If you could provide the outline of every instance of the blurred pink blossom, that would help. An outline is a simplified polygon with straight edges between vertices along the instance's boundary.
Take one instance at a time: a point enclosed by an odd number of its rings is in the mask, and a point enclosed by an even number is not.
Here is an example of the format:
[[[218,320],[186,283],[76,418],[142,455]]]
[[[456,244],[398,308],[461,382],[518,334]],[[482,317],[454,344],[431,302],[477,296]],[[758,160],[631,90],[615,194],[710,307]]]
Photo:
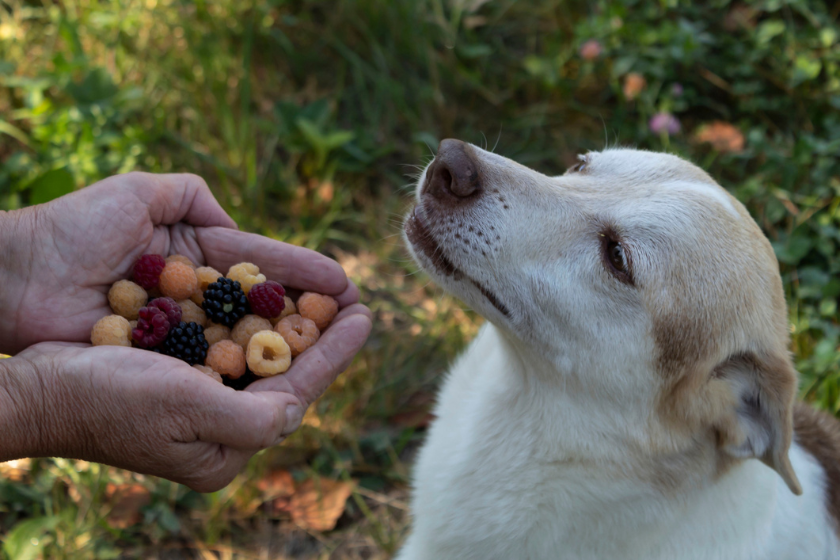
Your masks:
[[[649,129],[656,134],[661,134],[662,132],[666,132],[670,135],[674,135],[680,132],[681,128],[679,120],[673,115],[667,112],[661,112],[652,117],[649,122]]]
[[[596,39],[592,39],[583,43],[580,48],[579,52],[581,57],[585,60],[593,60],[599,57],[602,51],[602,47],[600,43]]]
[[[674,83],[671,88],[671,92],[674,97],[678,97],[682,96],[683,92],[683,86],[679,83]]]

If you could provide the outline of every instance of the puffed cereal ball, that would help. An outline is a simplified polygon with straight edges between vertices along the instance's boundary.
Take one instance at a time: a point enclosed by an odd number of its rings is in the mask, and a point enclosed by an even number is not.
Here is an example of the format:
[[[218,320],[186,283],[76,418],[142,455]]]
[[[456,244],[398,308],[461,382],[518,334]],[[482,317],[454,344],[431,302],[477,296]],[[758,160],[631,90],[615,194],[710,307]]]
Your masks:
[[[179,301],[189,298],[193,293],[197,286],[197,278],[194,270],[188,265],[178,262],[171,262],[166,265],[160,277],[159,287],[163,295]]]
[[[140,309],[146,304],[148,297],[147,292],[137,284],[128,280],[120,280],[111,287],[108,293],[108,299],[111,307],[115,314],[119,315],[129,320],[133,320],[138,318]]]
[[[230,339],[231,329],[223,325],[219,325],[214,323],[211,323],[205,328],[204,333],[205,339],[211,346],[217,342]]]
[[[205,361],[205,365],[222,375],[234,379],[241,377],[246,372],[246,362],[245,353],[242,347],[230,340],[222,340],[210,346]]]
[[[131,347],[131,327],[129,321],[125,318],[119,315],[111,315],[101,318],[94,326],[91,333],[91,342],[93,346],[118,346]]]
[[[189,299],[185,299],[177,302],[182,312],[181,321],[188,323],[193,322],[203,327],[207,324],[208,320],[206,314],[202,308]]]
[[[301,316],[312,320],[321,332],[332,322],[338,312],[338,304],[336,300],[328,295],[324,295],[311,292],[306,292],[298,299],[297,306],[298,312]]]
[[[291,350],[281,335],[273,331],[260,331],[252,336],[247,348],[246,357],[248,366],[255,375],[262,377],[267,377],[279,374],[288,370],[291,364]]]
[[[266,276],[260,273],[259,268],[255,264],[243,262],[235,265],[230,268],[226,277],[232,280],[239,282],[244,293],[247,295],[254,285],[266,282]]]
[[[244,349],[247,348],[248,343],[253,335],[260,331],[267,330],[271,330],[272,326],[268,320],[256,315],[246,315],[235,324],[231,332],[230,338]]]

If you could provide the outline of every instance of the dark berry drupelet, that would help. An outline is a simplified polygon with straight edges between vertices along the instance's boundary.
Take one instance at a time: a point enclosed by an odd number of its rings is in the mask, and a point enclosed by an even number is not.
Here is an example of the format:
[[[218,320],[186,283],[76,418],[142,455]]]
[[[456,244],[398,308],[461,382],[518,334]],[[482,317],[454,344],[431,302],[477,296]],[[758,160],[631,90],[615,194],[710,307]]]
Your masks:
[[[250,307],[247,297],[243,291],[239,282],[220,277],[216,282],[209,284],[204,293],[204,299],[202,306],[209,320],[217,324],[232,328],[238,320],[250,313]]]
[[[171,329],[164,343],[154,349],[161,353],[184,361],[191,365],[199,364],[203,365],[206,357],[209,345],[206,340],[203,333],[203,327],[193,322],[190,323],[180,322],[177,326]]]

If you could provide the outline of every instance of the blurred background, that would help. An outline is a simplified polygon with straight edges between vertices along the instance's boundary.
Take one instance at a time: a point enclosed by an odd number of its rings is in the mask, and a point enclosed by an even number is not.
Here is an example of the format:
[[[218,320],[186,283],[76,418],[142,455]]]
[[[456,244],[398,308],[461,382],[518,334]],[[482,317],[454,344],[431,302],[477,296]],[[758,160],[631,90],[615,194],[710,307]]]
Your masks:
[[[435,389],[447,364],[476,332],[482,320],[437,288],[408,260],[399,235],[417,172],[429,161],[440,139],[456,136],[550,174],[561,174],[580,152],[618,145],[672,151],[700,164],[746,205],[775,245],[790,305],[790,326],[803,397],[836,414],[840,409],[840,362],[838,321],[840,218],[840,0],[727,1],[629,0],[623,2],[540,0],[194,0],[4,0],[0,2],[0,210],[44,202],[105,177],[131,170],[200,173],[242,228],[320,251],[340,261],[375,314],[374,333],[353,366],[307,414],[302,429],[281,447],[258,455],[228,489],[204,496],[169,482],[95,464],[57,459],[24,460],[0,464],[0,530],[5,558],[389,559],[402,541],[408,524],[407,487],[413,456],[424,434]]]

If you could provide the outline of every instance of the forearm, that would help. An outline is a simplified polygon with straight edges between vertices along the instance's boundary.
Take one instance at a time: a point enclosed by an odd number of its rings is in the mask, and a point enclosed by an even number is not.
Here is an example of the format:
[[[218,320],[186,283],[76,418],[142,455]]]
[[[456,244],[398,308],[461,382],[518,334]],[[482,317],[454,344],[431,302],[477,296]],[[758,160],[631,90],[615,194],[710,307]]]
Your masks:
[[[43,455],[43,439],[41,429],[43,423],[40,417],[45,406],[42,386],[36,366],[25,359],[17,358],[0,359],[0,435],[0,462],[19,458]]]
[[[8,212],[0,211],[0,353],[12,354],[22,349],[17,340],[18,320],[20,315],[19,306],[28,282],[31,268],[30,261],[34,247],[34,233],[38,210],[34,207]]]

